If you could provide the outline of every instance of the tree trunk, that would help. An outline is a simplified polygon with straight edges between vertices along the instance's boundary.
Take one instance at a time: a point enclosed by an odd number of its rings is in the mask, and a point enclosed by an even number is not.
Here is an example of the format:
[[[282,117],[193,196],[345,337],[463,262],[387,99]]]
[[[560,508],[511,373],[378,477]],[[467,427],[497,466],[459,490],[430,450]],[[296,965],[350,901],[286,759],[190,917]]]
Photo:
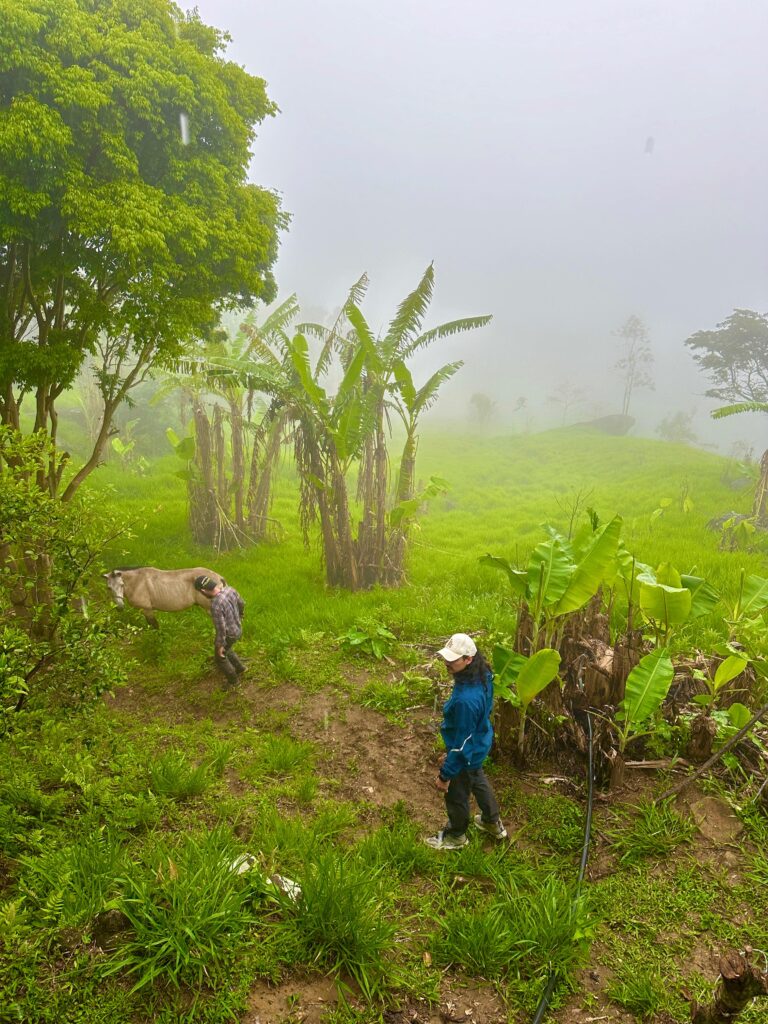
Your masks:
[[[755,997],[768,995],[768,975],[750,962],[750,948],[743,954],[732,950],[720,958],[720,977],[716,986],[713,1000],[708,1004],[699,1006],[694,1000],[691,1009],[691,1017],[693,1024],[730,1024]]]

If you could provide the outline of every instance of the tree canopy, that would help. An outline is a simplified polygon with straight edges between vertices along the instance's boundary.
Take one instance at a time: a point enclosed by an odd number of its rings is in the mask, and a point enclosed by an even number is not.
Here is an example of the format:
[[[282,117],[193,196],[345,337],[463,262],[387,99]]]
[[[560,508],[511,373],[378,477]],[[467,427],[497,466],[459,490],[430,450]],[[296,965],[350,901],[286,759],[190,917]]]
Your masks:
[[[718,324],[714,330],[700,331],[689,337],[685,343],[693,352],[693,358],[714,384],[706,393],[709,397],[728,402],[749,402],[762,403],[768,401],[768,314],[760,314],[751,310],[737,308],[726,320]]]
[[[277,112],[262,81],[222,56],[228,37],[166,0],[0,0],[0,323],[0,421],[17,428],[24,423],[21,408],[25,398],[34,404],[34,429],[56,437],[56,399],[70,384],[88,356],[93,356],[105,406],[104,421],[92,455],[70,486],[98,463],[115,409],[152,364],[178,354],[185,342],[222,308],[273,299],[275,290],[271,269],[277,253],[277,231],[284,221],[276,194],[247,182],[247,172],[257,125]],[[60,481],[51,477],[46,483],[54,492]]]

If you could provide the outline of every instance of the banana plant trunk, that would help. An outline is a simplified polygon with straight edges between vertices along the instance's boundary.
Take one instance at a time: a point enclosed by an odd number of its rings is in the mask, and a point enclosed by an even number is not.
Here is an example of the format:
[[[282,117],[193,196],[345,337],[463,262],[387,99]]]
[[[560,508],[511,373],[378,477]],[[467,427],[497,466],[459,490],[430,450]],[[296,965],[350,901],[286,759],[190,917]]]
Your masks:
[[[762,457],[760,467],[760,476],[755,495],[753,506],[753,515],[758,524],[768,527],[768,450],[766,450]]]
[[[404,446],[401,460],[395,499],[396,504],[411,500],[415,493],[415,473],[418,438],[413,430],[409,430]],[[403,582],[404,574],[404,567],[408,536],[407,527],[395,527],[390,536],[387,570],[387,584],[397,586]]]
[[[691,1014],[693,1024],[730,1024],[756,998],[768,996],[768,973],[763,972],[758,965],[751,963],[750,951],[744,953],[732,951],[721,957],[719,965],[720,973],[712,1001],[704,1006],[693,1002]]]

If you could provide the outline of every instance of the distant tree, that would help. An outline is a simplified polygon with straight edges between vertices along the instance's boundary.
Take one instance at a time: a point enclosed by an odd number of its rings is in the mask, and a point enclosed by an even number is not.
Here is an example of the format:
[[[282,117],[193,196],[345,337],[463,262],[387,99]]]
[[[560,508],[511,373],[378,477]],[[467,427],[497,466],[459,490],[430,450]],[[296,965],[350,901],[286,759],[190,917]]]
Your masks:
[[[634,391],[641,388],[654,389],[654,381],[650,371],[654,361],[647,328],[641,318],[633,314],[614,334],[620,339],[622,346],[622,355],[614,365],[614,369],[619,373],[623,383],[622,416],[628,416],[632,397]]]
[[[102,457],[116,410],[154,365],[179,354],[185,343],[221,308],[274,297],[272,273],[281,218],[277,196],[246,181],[256,125],[277,110],[266,94],[264,82],[221,56],[227,37],[167,0],[17,0],[0,8],[0,230],[0,424],[46,433],[56,453],[57,402],[90,356],[103,402],[102,417],[90,456],[72,473],[65,459],[53,458],[37,484],[55,496],[67,474],[63,495],[68,501]]]
[[[561,407],[561,426],[565,426],[567,421],[569,411],[585,402],[587,397],[586,389],[575,385],[569,381],[563,381],[554,393],[547,397],[547,401]]]
[[[726,320],[717,325],[715,330],[696,332],[684,343],[693,350],[693,358],[715,385],[705,393],[710,397],[730,403],[713,411],[713,418],[721,418],[746,412],[768,412],[768,315],[737,308]],[[761,459],[761,472],[754,498],[753,515],[760,521],[768,520],[768,449]]]
[[[679,411],[664,418],[656,429],[656,433],[664,440],[673,443],[693,445],[697,443],[697,437],[692,428],[693,412]]]
[[[481,426],[485,426],[494,416],[497,410],[497,403],[487,395],[483,393],[474,393],[469,400],[472,414],[477,423]]]

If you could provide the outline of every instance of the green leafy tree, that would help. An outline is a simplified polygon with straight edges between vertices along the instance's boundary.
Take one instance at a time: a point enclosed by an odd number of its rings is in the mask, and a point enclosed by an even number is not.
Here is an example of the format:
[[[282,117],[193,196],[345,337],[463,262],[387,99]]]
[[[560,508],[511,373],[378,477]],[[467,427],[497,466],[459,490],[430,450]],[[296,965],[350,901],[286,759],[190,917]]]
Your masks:
[[[693,358],[715,385],[706,392],[707,396],[729,403],[713,411],[713,418],[721,418],[748,412],[768,413],[768,315],[745,309],[735,309],[733,313],[714,330],[697,332],[684,343],[693,350]],[[768,449],[761,459],[761,471],[754,498],[753,515],[758,522],[768,522]]]
[[[37,477],[59,458],[43,434],[24,437],[7,426],[0,426],[0,733],[8,726],[9,717],[29,704],[35,707],[46,694],[61,702],[74,702],[98,695],[124,677],[124,656],[114,643],[118,627],[106,603],[93,606],[86,603],[91,582],[103,590],[98,580],[100,555],[106,544],[127,531],[124,523],[101,499],[84,492],[63,503],[38,486]]]
[[[217,309],[274,297],[271,268],[277,253],[277,231],[283,220],[276,195],[246,181],[256,125],[276,112],[262,82],[222,56],[227,37],[166,0],[4,0],[0,4],[0,282],[0,423],[44,433],[54,442],[50,464],[38,473],[38,485],[69,500],[102,457],[115,411],[154,365],[174,357]],[[56,457],[57,401],[90,355],[105,408],[91,454],[61,484],[67,460]]]

